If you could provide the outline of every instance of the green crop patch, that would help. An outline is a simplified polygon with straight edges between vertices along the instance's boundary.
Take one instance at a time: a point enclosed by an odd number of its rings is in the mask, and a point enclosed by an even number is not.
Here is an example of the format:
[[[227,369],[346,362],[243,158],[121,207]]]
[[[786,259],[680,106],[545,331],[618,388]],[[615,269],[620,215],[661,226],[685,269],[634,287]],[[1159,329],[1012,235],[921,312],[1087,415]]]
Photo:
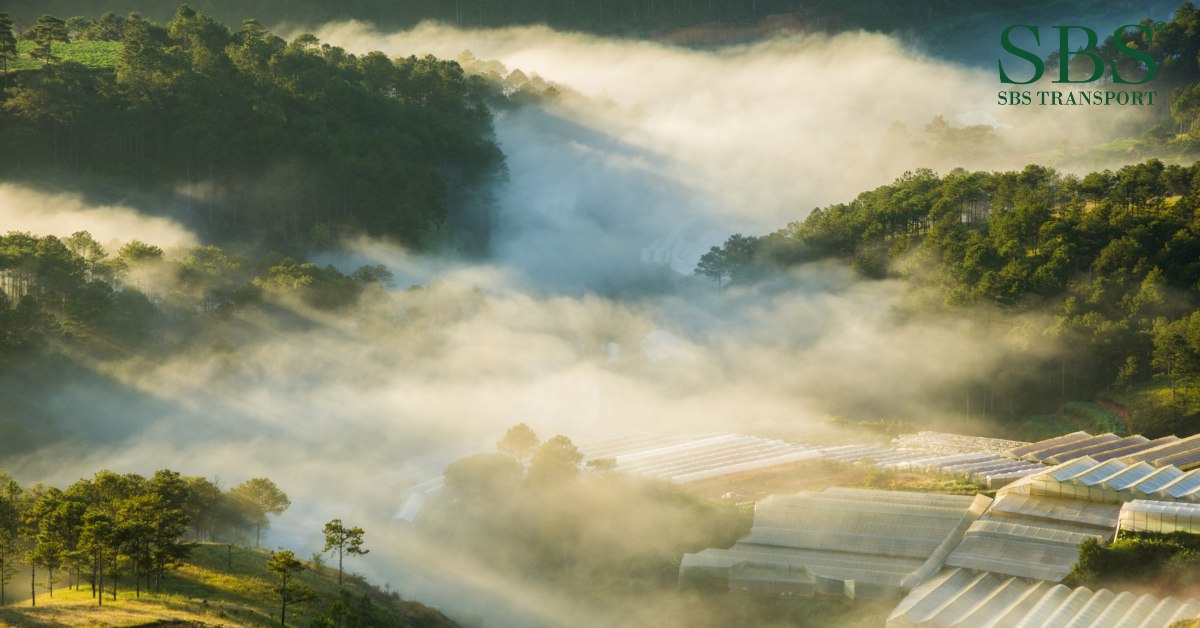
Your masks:
[[[91,68],[110,69],[115,67],[124,44],[120,42],[100,41],[77,41],[62,43],[55,42],[52,46],[52,54],[61,61],[75,62]],[[9,62],[9,71],[16,71],[36,69],[43,66],[43,61],[33,58],[34,42],[26,40],[17,43],[17,58]]]

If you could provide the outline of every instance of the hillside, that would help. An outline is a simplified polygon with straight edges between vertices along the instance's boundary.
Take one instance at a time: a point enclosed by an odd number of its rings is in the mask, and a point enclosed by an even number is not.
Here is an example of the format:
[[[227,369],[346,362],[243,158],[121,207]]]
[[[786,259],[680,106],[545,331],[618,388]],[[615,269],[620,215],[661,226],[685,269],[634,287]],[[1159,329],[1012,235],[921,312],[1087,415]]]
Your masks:
[[[273,592],[274,580],[265,565],[269,552],[235,546],[231,552],[233,570],[229,570],[230,546],[203,542],[182,565],[165,578],[161,594],[142,592],[140,599],[133,597],[132,591],[118,591],[118,600],[106,599],[99,608],[88,589],[56,589],[53,599],[39,591],[37,606],[30,609],[27,598],[0,609],[0,626],[111,625],[116,626],[200,625],[207,626],[277,626],[279,617],[278,596]],[[402,601],[394,594],[388,594],[355,577],[348,577],[343,595],[350,613],[359,613],[359,620],[373,626],[449,627],[457,625],[437,611],[416,602]],[[336,569],[322,568],[318,571],[306,562],[307,569],[299,576],[299,583],[316,591],[317,600],[288,608],[288,625],[308,625],[327,614],[339,596]],[[21,590],[15,583],[9,586]]]
[[[135,15],[76,21],[45,15],[35,30],[49,34],[26,37],[20,26],[7,84],[0,92],[0,163],[7,179],[42,185],[57,180],[78,191],[115,188],[157,199],[158,213],[180,203],[188,209],[176,215],[212,242],[235,242],[288,252],[328,245],[346,234],[369,234],[415,247],[430,246],[444,229],[455,232],[457,210],[488,211],[467,199],[503,172],[503,156],[492,140],[492,115],[482,101],[481,86],[467,78],[457,63],[428,56],[391,59],[379,52],[356,56],[306,35],[287,41],[253,21],[232,28],[184,5],[164,24]],[[178,190],[203,183],[219,193],[188,192],[185,199]],[[463,229],[461,245],[482,246],[481,235],[469,242],[473,229]],[[50,48],[45,60],[37,51],[42,44]]]

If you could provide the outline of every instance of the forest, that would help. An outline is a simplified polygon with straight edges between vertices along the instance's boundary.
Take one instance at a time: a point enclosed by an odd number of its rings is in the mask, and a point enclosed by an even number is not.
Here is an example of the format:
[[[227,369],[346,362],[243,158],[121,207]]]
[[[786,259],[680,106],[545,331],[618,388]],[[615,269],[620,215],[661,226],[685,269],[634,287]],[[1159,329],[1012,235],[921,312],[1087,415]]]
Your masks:
[[[29,591],[35,606],[39,581],[51,591],[64,574],[69,588],[86,582],[100,605],[105,595],[118,596],[119,585],[133,588],[135,597],[144,591],[161,591],[163,579],[169,569],[188,556],[198,540],[242,541],[245,530],[256,529],[255,536],[269,523],[268,515],[282,513],[290,504],[286,495],[268,478],[253,478],[226,491],[205,477],[184,477],[170,470],[159,470],[151,477],[102,471],[90,479],[81,479],[64,490],[40,484],[23,489],[12,478],[0,473],[0,607],[7,587],[12,587],[17,562],[30,566]]]
[[[0,166],[8,179],[46,185],[68,178],[77,188],[138,190],[168,202],[174,213],[215,242],[292,251],[328,245],[346,234],[368,233],[418,248],[440,239],[455,206],[487,207],[486,192],[503,170],[503,157],[491,138],[491,114],[482,101],[481,83],[467,78],[457,63],[431,57],[391,59],[379,52],[356,57],[305,34],[288,43],[252,19],[234,30],[184,5],[163,25],[137,15],[63,19],[45,14],[24,29],[7,19],[0,23],[0,51],[6,69],[0,93]],[[478,229],[455,229],[463,249],[482,251],[486,233]],[[101,53],[72,61],[72,47]],[[32,58],[34,66],[21,70],[17,62]],[[486,224],[486,214],[470,222]]]
[[[948,18],[964,17],[989,5],[979,1],[921,0],[899,4],[880,0],[850,4],[824,0],[558,0],[457,0],[450,2],[435,0],[389,3],[376,0],[258,0],[249,3],[226,0],[198,0],[193,6],[231,24],[253,16],[268,23],[290,22],[312,24],[340,19],[368,20],[388,28],[409,27],[423,20],[434,20],[465,27],[495,27],[542,24],[558,29],[622,35],[643,35],[654,31],[706,25],[744,26],[769,16],[792,18],[794,26],[842,29],[864,28],[895,33]],[[15,0],[10,11],[29,23],[46,11],[62,15],[92,15],[107,11],[125,13],[136,9],[153,18],[164,19],[175,9],[174,0],[151,3],[116,0],[57,0],[45,1]],[[1011,4],[1014,11],[1037,3],[1023,0]]]
[[[1148,386],[1154,388],[1154,401],[1133,417],[1132,431],[1156,435],[1194,433],[1200,374],[1200,229],[1199,164],[1185,167],[1152,160],[1111,171],[1095,172],[1081,178],[1032,165],[1019,172],[974,173],[959,169],[942,176],[920,169],[847,202],[814,210],[808,217],[762,237],[735,235],[703,256],[696,273],[734,286],[752,284],[797,265],[821,259],[843,259],[863,278],[899,277],[907,281],[907,295],[897,314],[906,318],[947,314],[976,320],[979,333],[998,342],[1023,336],[1028,343],[1054,343],[1061,355],[1041,362],[1018,360],[974,388],[982,412],[1011,421],[1028,414],[1046,414],[1061,402],[1107,395],[1119,401]]]

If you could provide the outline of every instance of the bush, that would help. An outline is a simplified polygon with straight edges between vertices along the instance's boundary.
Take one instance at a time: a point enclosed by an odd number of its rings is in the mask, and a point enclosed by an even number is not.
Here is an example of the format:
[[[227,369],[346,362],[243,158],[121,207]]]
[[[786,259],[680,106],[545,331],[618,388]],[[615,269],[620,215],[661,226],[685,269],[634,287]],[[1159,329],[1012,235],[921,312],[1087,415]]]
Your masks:
[[[1125,533],[1106,547],[1093,538],[1080,545],[1079,561],[1063,583],[1069,586],[1109,586],[1122,583],[1152,584],[1165,595],[1180,591],[1195,584],[1197,569],[1200,565],[1200,535],[1178,532],[1167,534],[1140,532]]]

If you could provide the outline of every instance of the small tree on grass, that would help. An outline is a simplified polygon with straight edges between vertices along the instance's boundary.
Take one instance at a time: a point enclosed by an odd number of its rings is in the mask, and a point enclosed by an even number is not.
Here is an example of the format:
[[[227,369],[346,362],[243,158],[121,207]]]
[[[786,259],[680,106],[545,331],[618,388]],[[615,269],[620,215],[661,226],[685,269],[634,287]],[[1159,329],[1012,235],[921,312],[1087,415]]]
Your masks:
[[[310,600],[316,596],[314,591],[295,582],[296,576],[306,568],[291,550],[280,550],[271,554],[267,561],[266,568],[277,576],[277,583],[274,590],[279,596],[281,604],[281,626],[286,626],[286,614],[288,605]]]
[[[362,548],[364,531],[361,527],[346,528],[340,519],[333,519],[324,526],[325,544],[323,552],[333,551],[338,556],[338,576],[339,586],[343,581],[343,560],[345,556],[350,555],[362,556],[370,551]]]
[[[268,515],[274,514],[279,515],[292,505],[287,495],[270,480],[266,478],[253,478],[235,487],[232,492],[244,508],[246,514],[256,528],[256,547],[260,545],[261,529],[269,524]]]

